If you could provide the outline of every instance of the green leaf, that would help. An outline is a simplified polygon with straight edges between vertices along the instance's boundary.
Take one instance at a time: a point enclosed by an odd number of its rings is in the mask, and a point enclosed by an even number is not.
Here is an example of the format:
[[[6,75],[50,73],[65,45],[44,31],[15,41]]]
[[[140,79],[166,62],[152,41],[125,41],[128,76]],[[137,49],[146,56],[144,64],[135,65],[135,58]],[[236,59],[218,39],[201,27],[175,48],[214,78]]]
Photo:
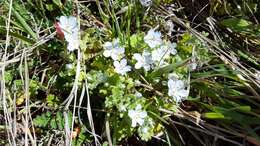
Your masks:
[[[225,19],[220,22],[220,24],[226,27],[231,29],[232,31],[240,33],[247,33],[245,34],[254,33],[256,35],[257,35],[257,31],[256,33],[254,26],[251,24],[253,23],[244,19],[234,18],[227,18],[229,19]]]
[[[21,40],[22,41],[26,43],[31,44],[35,43],[35,41],[24,36],[17,33],[11,32],[9,32],[11,36],[16,37],[16,38]]]
[[[12,12],[13,10],[14,17],[18,20],[16,21],[20,21],[19,22],[25,30],[25,31],[29,33],[33,39],[37,40],[37,36],[35,32],[33,32],[33,31],[27,22],[26,21],[28,20],[26,20],[17,12],[16,7],[13,7]],[[8,6],[8,3],[7,4]]]
[[[48,4],[47,3],[46,8],[48,11],[53,11],[54,9],[53,4]]]
[[[163,74],[171,73],[173,71],[177,68],[181,66],[186,63],[189,59],[187,59],[183,61],[182,62],[170,64],[162,68],[160,68],[152,72],[149,76],[149,78],[154,78],[159,76]]]
[[[62,4],[61,0],[52,0],[54,4],[60,8],[62,8],[63,4]]]
[[[133,48],[137,48],[139,43],[142,42],[142,37],[138,36],[140,35],[135,34],[131,36],[130,39],[130,46]]]
[[[47,100],[50,102],[55,99],[55,95],[51,94],[50,93],[47,97]]]
[[[57,126],[58,124],[58,129],[61,130],[64,128],[64,120],[61,112],[57,112],[56,116]]]
[[[58,125],[57,127],[57,123],[55,119],[54,118],[50,120],[50,125],[51,129],[57,129]]]
[[[245,112],[250,112],[251,111],[251,107],[249,106],[238,106],[240,107],[235,107],[234,109]]]
[[[13,80],[13,75],[11,71],[6,71],[5,74],[5,80],[7,83]]]
[[[207,112],[209,113],[204,113],[204,117],[206,118],[213,119],[224,119],[225,117],[223,114],[219,113],[211,112]]]
[[[38,127],[43,127],[43,128],[47,127],[48,124],[51,119],[50,114],[50,112],[46,112],[48,113],[44,113],[42,114],[37,116],[33,121],[34,121],[34,125]]]

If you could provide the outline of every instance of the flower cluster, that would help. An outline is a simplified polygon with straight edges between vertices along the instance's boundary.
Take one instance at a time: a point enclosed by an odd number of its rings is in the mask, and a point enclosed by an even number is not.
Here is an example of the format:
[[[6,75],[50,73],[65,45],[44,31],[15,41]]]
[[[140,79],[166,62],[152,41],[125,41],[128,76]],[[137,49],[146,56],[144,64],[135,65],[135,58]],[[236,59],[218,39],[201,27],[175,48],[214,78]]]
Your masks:
[[[145,74],[151,73],[151,71],[160,69],[174,62],[174,59],[171,57],[180,57],[176,50],[177,44],[163,39],[161,34],[159,31],[155,31],[155,29],[150,29],[144,36],[141,34],[139,35],[137,34],[130,37],[130,48],[128,45],[124,44],[117,38],[113,39],[112,41],[108,41],[103,44],[103,56],[111,59],[113,67],[115,73],[120,74],[119,79],[114,86],[112,84],[111,89],[112,93],[106,100],[106,107],[110,108],[114,106],[118,109],[120,118],[124,118],[131,119],[131,126],[129,123],[130,130],[136,129],[140,137],[144,140],[149,140],[154,134],[154,127],[156,127],[158,123],[151,118],[144,107],[146,103],[146,92],[139,88],[134,87],[140,86],[141,82],[132,78],[136,74],[131,72],[133,68],[145,72]],[[189,92],[186,85],[186,81],[182,80],[183,77],[173,73],[168,72],[168,81],[162,83],[163,86],[168,87],[168,96],[172,98],[176,103],[180,103],[182,101],[188,96]],[[131,49],[132,53],[128,53],[126,49]],[[104,61],[105,64],[108,61]],[[104,92],[106,95],[107,91]],[[124,90],[128,90],[125,92]]]
[[[176,48],[176,44],[168,41],[163,41],[161,38],[161,33],[154,30],[155,29],[150,29],[144,38],[145,43],[149,46],[151,51],[149,53],[148,49],[143,51],[142,54],[138,53],[135,53],[133,57],[138,62],[135,64],[135,68],[138,69],[142,68],[143,67],[145,71],[149,71],[149,70],[154,68],[155,67],[161,67],[165,65],[167,65],[166,59],[170,58],[170,55],[175,55],[177,52],[175,48]]]
[[[79,48],[79,30],[76,17],[72,16],[62,16],[59,18],[59,22],[58,22],[56,27],[57,31],[57,33],[63,33],[60,35],[63,35],[68,43],[67,49],[70,51],[73,51]]]
[[[171,55],[176,55],[177,53],[176,47],[176,43],[171,43],[170,41],[166,41],[162,40],[160,32],[153,30],[155,29],[150,29],[143,39],[145,43],[149,46],[148,48],[144,49],[142,53],[134,53],[132,57],[136,61],[135,66],[134,64],[135,69],[139,69],[143,68],[146,71],[150,71],[150,70],[155,68],[156,67],[162,67],[168,64],[166,59],[169,59]],[[125,53],[125,49],[124,47],[120,45],[119,39],[115,39],[111,42],[105,42],[103,46],[105,50],[104,49],[103,55],[106,57],[111,57],[114,62],[113,63],[114,67],[114,71],[119,74],[124,75],[131,71],[131,66],[127,65],[127,61]],[[186,88],[184,81],[175,79],[169,79],[168,82],[168,95],[172,97],[177,103],[181,101],[188,96],[189,92]]]
[[[124,75],[128,72],[131,71],[131,66],[127,65],[127,60],[122,58],[125,56],[125,48],[121,46],[120,47],[119,39],[116,39],[111,42],[105,42],[105,44],[103,46],[105,50],[104,49],[103,55],[106,57],[110,57],[114,60],[113,64],[115,68],[115,72],[119,74]]]

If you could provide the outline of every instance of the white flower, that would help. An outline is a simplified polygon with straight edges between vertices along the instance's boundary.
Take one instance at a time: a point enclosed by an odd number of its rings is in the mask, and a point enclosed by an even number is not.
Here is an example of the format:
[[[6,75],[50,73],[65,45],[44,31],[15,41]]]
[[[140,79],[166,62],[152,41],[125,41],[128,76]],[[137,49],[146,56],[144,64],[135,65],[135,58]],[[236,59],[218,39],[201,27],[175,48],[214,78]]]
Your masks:
[[[143,95],[139,92],[137,90],[135,94],[134,94],[137,98],[141,98],[142,96]]]
[[[66,64],[66,68],[65,66],[66,69],[71,70],[73,68],[73,64]]]
[[[142,68],[142,67],[146,70],[144,71],[149,71],[153,63],[152,58],[150,53],[146,51],[145,50],[142,54],[142,55],[138,53],[133,54],[133,58],[138,61],[137,62],[135,65],[135,68],[138,69]]]
[[[185,86],[183,81],[181,80],[177,80],[169,79],[168,82],[168,95],[173,97],[176,102],[180,102],[182,99],[187,97],[189,93],[189,91],[185,89]]]
[[[79,48],[79,31],[76,17],[72,16],[62,16],[59,18],[59,22],[58,25],[59,25],[61,29],[64,34],[65,39],[68,43],[68,50],[70,51],[74,51],[74,50]]]
[[[155,29],[150,29],[147,34],[144,38],[145,43],[147,43],[149,47],[154,48],[162,44],[163,40],[162,42],[161,35],[161,33],[156,31],[153,30]]]
[[[119,41],[119,39],[115,39],[114,41],[110,42],[106,42],[103,46],[105,50],[103,53],[104,56],[106,57],[110,57],[114,60],[120,60],[123,56],[124,58],[125,48],[120,46]]]
[[[167,64],[165,61],[165,59],[169,57],[169,53],[166,47],[162,46],[161,47],[157,49],[152,51],[152,59],[156,64],[157,65],[161,67],[162,66]]]
[[[74,51],[74,50],[78,49],[79,45],[79,40],[72,40],[69,42],[68,43],[67,49],[70,51]]]
[[[151,6],[152,2],[152,0],[139,0],[142,6],[147,7]]]
[[[169,58],[171,54],[174,55],[178,52],[176,51],[175,47],[176,49],[176,44],[174,43],[170,43],[168,42],[164,45],[163,45],[160,47],[152,51],[152,59],[154,62],[158,62],[160,67],[161,66],[168,64],[167,63],[163,61],[168,58]]]
[[[193,62],[189,64],[189,66],[191,70],[195,70],[197,67],[197,63]]]
[[[118,74],[124,75],[128,72],[131,71],[131,66],[127,65],[127,60],[126,59],[122,59],[119,63],[119,61],[114,61],[113,64],[115,68],[115,72],[120,73]]]
[[[166,46],[168,46],[168,49],[171,55],[173,55],[177,54],[177,49],[176,51],[177,44],[176,43],[166,42]]]
[[[146,115],[147,117],[147,112],[140,109],[142,108],[140,104],[138,104],[135,109],[136,110],[129,110],[128,115],[132,120],[132,125],[130,126],[135,127],[137,126],[138,123],[140,126],[143,125]]]
[[[159,48],[152,51],[152,60],[155,61],[163,61],[163,59],[167,57],[169,53],[167,53],[167,48],[166,48],[163,46]]]

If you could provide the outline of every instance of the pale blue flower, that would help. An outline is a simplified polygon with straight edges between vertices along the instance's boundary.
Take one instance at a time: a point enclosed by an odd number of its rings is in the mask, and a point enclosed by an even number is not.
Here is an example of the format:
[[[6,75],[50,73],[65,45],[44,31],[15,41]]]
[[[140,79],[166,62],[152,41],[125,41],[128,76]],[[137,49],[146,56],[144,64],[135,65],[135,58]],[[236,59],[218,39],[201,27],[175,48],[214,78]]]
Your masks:
[[[168,59],[172,53],[172,55],[174,55],[178,52],[176,51],[175,47],[176,49],[176,44],[174,43],[170,43],[168,42],[164,45],[163,45],[156,49],[152,51],[152,59],[156,64],[157,62],[159,66],[167,65],[167,62],[166,64],[165,59]]]
[[[143,96],[140,92],[136,91],[134,95],[136,96],[134,97],[141,98]]]
[[[142,126],[144,122],[146,117],[147,117],[147,112],[142,110],[142,106],[139,104],[138,104],[135,109],[136,110],[129,110],[128,115],[131,119],[132,121],[131,127],[132,125],[132,127],[136,127],[138,123],[141,127]]]
[[[142,6],[147,7],[151,6],[152,2],[152,0],[139,0]]]
[[[59,22],[58,25],[59,25],[61,29],[64,34],[65,39],[68,43],[68,47],[66,48],[70,51],[73,51],[79,48],[79,31],[76,17],[72,16],[62,16],[59,18]]]
[[[137,60],[137,63],[135,64],[135,68],[138,69],[142,68],[142,67],[146,70],[144,71],[149,71],[151,68],[153,63],[152,58],[150,53],[146,51],[145,50],[142,54],[138,53],[135,53],[133,56],[134,59]]]
[[[125,75],[127,72],[131,71],[131,66],[127,65],[127,60],[126,59],[122,59],[119,63],[119,61],[114,61],[113,66],[114,64],[115,70],[115,72],[121,74],[121,75]]]
[[[66,64],[65,68],[69,70],[73,69],[73,64],[69,63],[71,64]]]
[[[110,57],[114,60],[119,60],[124,57],[125,49],[125,48],[120,46],[119,41],[119,39],[115,39],[114,41],[110,42],[105,42],[105,44],[103,46],[105,50],[103,53],[104,56],[106,57]]]
[[[150,29],[147,34],[144,38],[145,43],[147,43],[149,47],[154,48],[161,45],[163,42],[161,38],[161,33],[157,31],[153,30],[155,29]]]
[[[176,43],[166,42],[166,46],[167,46],[169,51],[171,55],[176,55],[177,53],[177,49],[176,51],[177,44]]]
[[[177,103],[181,101],[189,95],[189,92],[186,88],[185,90],[185,86],[184,81],[180,80],[176,80],[170,79],[168,81],[168,95],[172,97],[173,97],[173,98]]]

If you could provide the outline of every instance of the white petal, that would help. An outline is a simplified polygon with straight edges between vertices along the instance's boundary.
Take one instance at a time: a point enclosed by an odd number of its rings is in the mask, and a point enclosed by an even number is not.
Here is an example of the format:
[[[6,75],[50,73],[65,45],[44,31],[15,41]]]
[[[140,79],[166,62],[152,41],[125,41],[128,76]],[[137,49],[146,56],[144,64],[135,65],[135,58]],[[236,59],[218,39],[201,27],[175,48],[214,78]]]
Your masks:
[[[175,73],[171,73],[169,74],[168,75],[168,79],[174,80],[172,81],[178,80],[179,76]]]
[[[168,94],[169,96],[173,96],[175,91],[174,85],[174,81],[172,79],[168,80],[168,84],[167,82],[168,86]]]
[[[147,116],[147,112],[146,111],[142,111],[140,114],[141,119],[142,118],[145,118]]]
[[[143,125],[144,121],[144,119],[143,119],[139,118],[141,119],[136,119],[136,120],[139,125]]]
[[[73,16],[69,16],[68,19],[69,24],[73,29],[76,25],[77,28],[77,18]]]
[[[60,21],[61,26],[66,25],[67,25],[67,17],[65,16],[61,16],[59,19],[59,23]]]
[[[197,68],[197,64],[194,62],[190,64],[190,66],[191,70],[195,70]]]
[[[131,66],[126,66],[125,69],[127,72],[130,71],[131,71]]]
[[[105,49],[112,49],[113,47],[111,42],[105,42],[103,46]]]
[[[177,80],[176,82],[175,80],[175,85],[174,85],[176,89],[181,89],[185,87],[184,84],[185,83],[181,80]]]
[[[138,104],[135,109],[138,110],[139,110],[143,107],[139,104]]]
[[[136,127],[136,123],[137,124],[135,120],[132,120],[132,124],[131,125],[132,127]]]
[[[170,48],[170,53],[173,55],[177,54],[177,50],[175,49],[177,46],[177,44],[175,43],[171,43]]]
[[[114,41],[113,39],[113,45],[116,47],[120,46],[119,45],[119,39],[117,37]]]
[[[103,53],[104,56],[106,57],[110,57],[111,56],[111,52],[113,51],[110,50],[105,50]]]
[[[146,127],[142,128],[142,133],[146,133],[145,134],[148,132],[148,129],[149,128]]]
[[[137,62],[135,65],[135,69],[140,69],[141,68],[143,64],[141,62]]]
[[[136,113],[134,110],[129,110],[128,112],[128,116],[131,118],[135,117]]]
[[[151,5],[152,4],[152,0],[139,0],[142,6],[147,7]]]
[[[123,47],[117,47],[116,50],[118,53],[123,54],[125,52],[125,48]]]
[[[127,60],[126,59],[122,59],[120,62],[120,63],[122,66],[126,66],[127,64]]]
[[[173,88],[174,86],[174,81],[171,79],[169,79],[168,82],[168,86],[169,88]]]
[[[68,51],[74,51],[76,49],[74,45],[72,44],[74,43],[69,42],[67,47]]]
[[[128,72],[131,71],[131,67],[129,66],[127,66],[123,68],[121,72],[123,72],[120,74],[124,75]]]
[[[74,39],[72,34],[67,32],[68,31],[64,31],[65,40],[68,42],[72,42]]]
[[[145,71],[149,71],[150,69],[150,65],[149,64],[147,65],[142,66],[144,67]]]
[[[66,64],[66,69],[68,69],[69,70],[73,68],[73,65],[71,64]]]
[[[189,94],[188,90],[181,90],[180,92],[179,90],[179,95],[182,97],[187,97]]]
[[[143,96],[140,92],[136,91],[135,95],[137,98],[141,98]]]
[[[119,61],[114,61],[113,64],[115,68],[119,68],[120,66],[120,65]]]
[[[111,58],[114,60],[119,60],[120,58],[119,54],[118,54],[114,51],[112,51],[111,54]]]
[[[137,60],[138,62],[138,60],[142,60],[143,59],[141,54],[137,53],[134,53],[133,56],[133,58]]]
[[[168,89],[168,96],[173,96],[174,95],[172,91],[173,90]]]
[[[155,48],[157,46],[162,44],[161,33],[159,32],[154,31],[154,29],[150,29],[147,34],[144,38],[144,41],[150,46],[148,47]]]

